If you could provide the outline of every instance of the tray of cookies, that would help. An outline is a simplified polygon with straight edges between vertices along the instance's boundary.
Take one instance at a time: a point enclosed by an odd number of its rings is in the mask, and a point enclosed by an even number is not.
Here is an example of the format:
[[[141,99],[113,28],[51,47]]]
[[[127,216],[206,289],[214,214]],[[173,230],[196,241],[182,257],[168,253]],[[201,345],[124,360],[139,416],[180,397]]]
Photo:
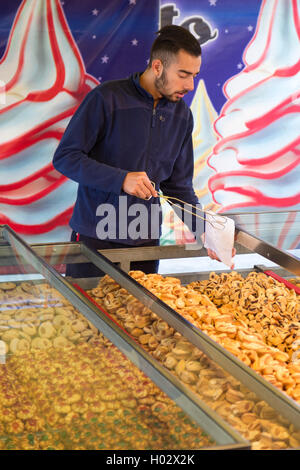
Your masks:
[[[289,318],[281,323],[281,328],[294,340],[299,331],[296,324],[298,319],[298,300],[294,291],[290,292],[284,285],[278,286],[276,281],[263,274],[251,273],[246,280],[236,272],[218,275],[212,273],[208,281],[195,282],[188,286],[182,286],[179,279],[157,274],[146,275],[140,271],[132,271],[129,275],[152,293],[183,316],[186,320],[208,335],[250,368],[298,403],[299,399],[299,366],[291,361],[293,352],[291,340],[284,345],[275,340],[279,332],[273,328],[274,323],[270,319],[272,311],[275,318],[279,318],[278,309],[277,288],[281,289],[279,299],[283,305],[289,304]],[[139,301],[110,277],[105,275],[94,289],[88,290],[87,294],[123,328],[141,344],[143,348],[204,400],[211,408],[215,410],[247,439],[251,442],[253,449],[279,449],[300,447],[300,430],[270,405],[219,366],[166,322]],[[291,321],[295,323],[295,333],[290,329]],[[269,313],[264,295],[270,300]],[[256,307],[257,322],[254,322],[254,307]],[[254,293],[255,288],[259,289],[260,297]]]

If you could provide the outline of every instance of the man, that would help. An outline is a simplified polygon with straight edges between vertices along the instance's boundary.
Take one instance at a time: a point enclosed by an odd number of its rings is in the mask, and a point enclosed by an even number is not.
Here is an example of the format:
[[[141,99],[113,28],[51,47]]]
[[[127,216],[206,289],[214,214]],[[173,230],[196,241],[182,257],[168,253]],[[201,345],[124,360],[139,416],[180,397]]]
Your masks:
[[[192,185],[194,160],[192,138],[193,120],[191,111],[182,99],[185,94],[194,89],[194,79],[199,72],[201,64],[201,48],[195,37],[184,28],[172,25],[162,28],[152,46],[149,65],[143,73],[135,73],[130,78],[106,82],[98,86],[87,95],[72,118],[55,153],[53,163],[56,169],[79,184],[77,198],[70,224],[73,230],[71,241],[79,240],[96,249],[159,245],[161,215],[157,217],[161,204],[156,190],[160,189],[165,196],[174,197],[193,205],[199,204]],[[77,277],[96,276],[100,273],[88,266],[81,265],[78,272],[74,267],[67,274]],[[131,264],[131,269],[140,269],[147,273],[158,271],[158,261]],[[192,217],[188,226],[195,232],[198,218]],[[142,217],[139,224],[134,223],[138,212]],[[209,257],[217,259],[215,253],[208,250]],[[196,233],[198,239],[203,231],[202,226]],[[178,214],[183,218],[183,212]]]

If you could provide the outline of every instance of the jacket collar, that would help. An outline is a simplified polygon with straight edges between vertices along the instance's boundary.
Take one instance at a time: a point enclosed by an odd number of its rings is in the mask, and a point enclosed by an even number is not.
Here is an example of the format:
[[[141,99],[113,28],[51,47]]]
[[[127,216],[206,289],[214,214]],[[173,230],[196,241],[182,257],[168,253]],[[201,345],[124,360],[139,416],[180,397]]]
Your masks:
[[[132,74],[130,78],[136,89],[142,96],[149,100],[153,103],[153,96],[140,85],[140,77],[143,72],[137,72],[133,74]],[[165,98],[162,98],[159,102],[159,106],[172,106],[174,103],[171,102]]]
[[[130,77],[135,87],[139,93],[140,94],[146,98],[152,100],[153,102],[153,98],[152,95],[143,88],[140,84],[140,76],[141,76],[143,72],[136,72]]]

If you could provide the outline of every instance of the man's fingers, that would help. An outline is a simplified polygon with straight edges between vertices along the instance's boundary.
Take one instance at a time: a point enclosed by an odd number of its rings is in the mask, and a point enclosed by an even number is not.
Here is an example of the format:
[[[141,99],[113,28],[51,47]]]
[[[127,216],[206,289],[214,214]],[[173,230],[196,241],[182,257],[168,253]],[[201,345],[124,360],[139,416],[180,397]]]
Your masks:
[[[220,261],[220,260],[217,255],[213,250],[209,249],[207,249],[208,256],[212,259]]]
[[[214,260],[221,261],[217,255],[213,250],[209,249],[207,249],[207,252],[209,257]],[[234,257],[236,253],[236,249],[234,247],[232,250],[232,257]],[[230,269],[234,269],[235,264],[233,262],[232,265],[231,264]]]
[[[131,194],[139,198],[143,199],[147,199],[148,198],[147,194],[142,190],[143,189],[137,188],[134,193]]]
[[[157,197],[158,194],[153,185],[147,176],[143,179],[144,189],[145,187],[144,191],[147,191],[148,196],[146,197],[148,198],[153,197]]]
[[[144,199],[150,199],[152,196],[155,197],[158,195],[153,186],[146,173],[144,172],[131,172],[126,175],[124,180],[122,189],[129,194]]]

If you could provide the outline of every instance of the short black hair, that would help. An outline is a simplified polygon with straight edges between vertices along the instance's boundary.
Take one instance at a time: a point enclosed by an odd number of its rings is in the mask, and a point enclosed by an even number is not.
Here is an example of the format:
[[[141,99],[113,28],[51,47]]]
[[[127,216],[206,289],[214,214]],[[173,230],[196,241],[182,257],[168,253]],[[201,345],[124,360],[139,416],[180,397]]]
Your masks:
[[[174,25],[167,25],[162,28],[156,33],[157,37],[152,45],[150,56],[149,66],[151,66],[153,59],[159,59],[162,61],[163,65],[167,67],[179,50],[183,50],[193,56],[198,57],[201,55],[201,46],[195,37],[186,29],[180,26]]]

